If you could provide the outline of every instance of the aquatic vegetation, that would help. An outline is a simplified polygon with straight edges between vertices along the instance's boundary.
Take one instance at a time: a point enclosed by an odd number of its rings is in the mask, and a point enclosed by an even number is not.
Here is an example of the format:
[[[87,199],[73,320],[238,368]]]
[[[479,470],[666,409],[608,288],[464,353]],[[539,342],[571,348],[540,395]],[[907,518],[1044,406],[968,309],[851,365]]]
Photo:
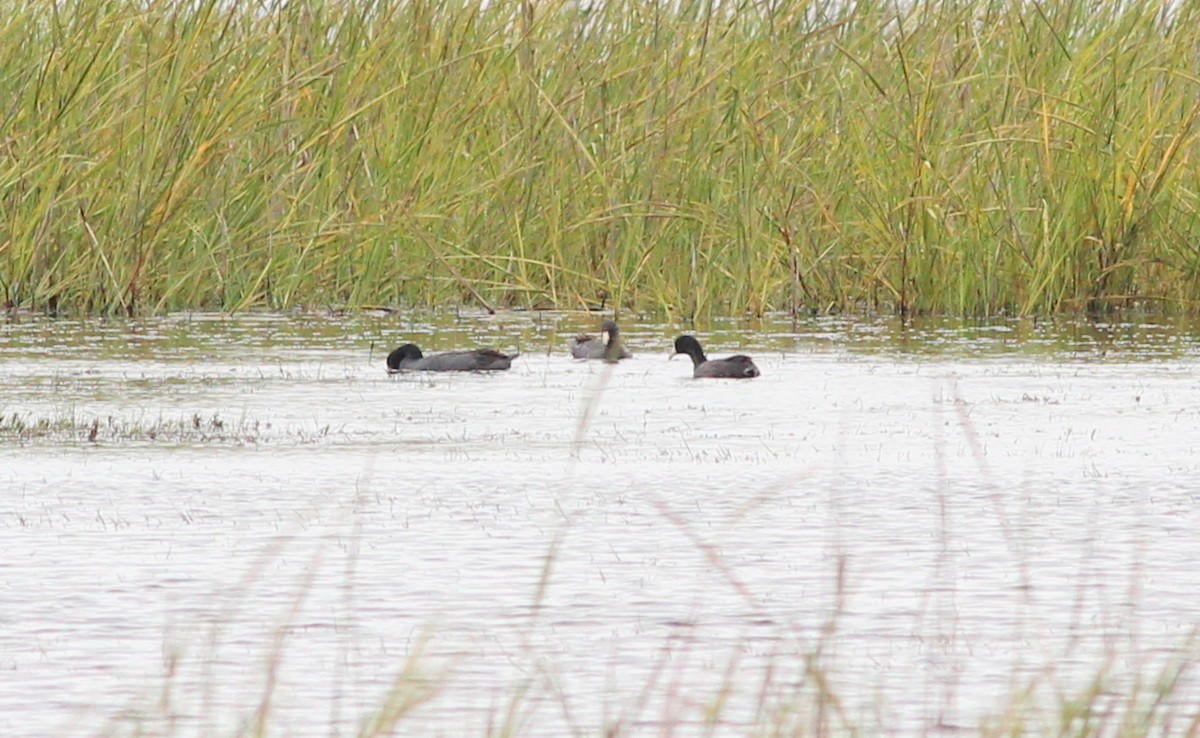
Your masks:
[[[55,312],[153,313],[180,309],[478,303],[488,306],[629,306],[686,316],[769,311],[889,310],[959,314],[1035,314],[1127,306],[1192,311],[1200,272],[1200,211],[1192,182],[1200,99],[1193,54],[1200,40],[1196,3],[1014,3],[997,0],[921,3],[573,2],[505,3],[474,0],[285,2],[84,0],[56,3],[9,0],[0,29],[0,97],[9,102],[0,143],[0,297],[5,306]]]
[[[258,444],[285,439],[290,443],[311,443],[327,438],[332,432],[328,425],[312,429],[290,428],[274,428],[271,422],[244,418],[228,421],[218,413],[206,414],[196,413],[175,418],[88,414],[68,409],[51,414],[39,414],[14,411],[0,414],[0,439],[12,443],[48,442],[53,443],[115,443]]]

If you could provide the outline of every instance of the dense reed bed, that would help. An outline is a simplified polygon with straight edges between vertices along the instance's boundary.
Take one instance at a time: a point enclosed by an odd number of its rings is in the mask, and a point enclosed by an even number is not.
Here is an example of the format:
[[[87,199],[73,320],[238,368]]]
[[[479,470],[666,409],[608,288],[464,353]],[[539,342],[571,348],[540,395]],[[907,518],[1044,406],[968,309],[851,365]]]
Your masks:
[[[186,309],[477,302],[493,306],[614,305],[686,316],[788,309],[1031,314],[1127,306],[1194,311],[1200,268],[1196,118],[1200,108],[1200,2],[951,0],[895,3],[806,0],[743,3],[726,0],[481,2],[477,0],[193,0],[161,3],[132,0],[4,0],[0,23],[0,289],[8,306],[39,310],[139,313]]]

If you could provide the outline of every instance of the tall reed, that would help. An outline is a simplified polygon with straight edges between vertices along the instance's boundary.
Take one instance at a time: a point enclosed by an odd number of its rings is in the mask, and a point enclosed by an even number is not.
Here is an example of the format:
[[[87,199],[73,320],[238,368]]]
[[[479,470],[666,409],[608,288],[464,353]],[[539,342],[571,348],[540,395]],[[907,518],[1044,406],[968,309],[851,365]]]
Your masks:
[[[951,0],[899,3],[804,0],[738,4],[729,0],[482,2],[478,0],[194,0],[160,3],[131,0],[0,0],[0,289],[9,307],[127,313],[190,309],[462,302],[569,307],[600,302],[685,315],[742,311],[892,309],[960,314],[1037,313],[1134,305],[1193,310],[1200,276],[1197,115],[1200,110],[1200,3],[1182,2]]]

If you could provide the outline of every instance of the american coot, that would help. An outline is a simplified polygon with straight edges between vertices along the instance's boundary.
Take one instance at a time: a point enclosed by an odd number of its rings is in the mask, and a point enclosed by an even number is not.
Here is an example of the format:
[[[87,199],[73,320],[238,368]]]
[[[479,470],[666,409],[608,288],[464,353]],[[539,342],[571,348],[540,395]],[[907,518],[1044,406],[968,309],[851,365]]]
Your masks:
[[[750,357],[743,355],[736,355],[721,359],[708,360],[698,340],[692,336],[682,335],[677,338],[674,345],[675,352],[672,356],[685,353],[691,357],[694,367],[693,376],[697,378],[732,378],[741,379],[758,377],[761,373]]]
[[[620,340],[617,324],[612,320],[605,320],[602,325],[600,337],[583,334],[576,336],[571,347],[571,353],[574,358],[581,359],[603,359],[610,362],[615,362],[621,359],[631,358],[632,354],[625,348]]]
[[[479,349],[437,354],[426,357],[415,344],[405,344],[391,352],[386,359],[389,374],[408,370],[421,371],[484,371],[509,370],[512,361],[520,354],[507,355],[491,349]]]

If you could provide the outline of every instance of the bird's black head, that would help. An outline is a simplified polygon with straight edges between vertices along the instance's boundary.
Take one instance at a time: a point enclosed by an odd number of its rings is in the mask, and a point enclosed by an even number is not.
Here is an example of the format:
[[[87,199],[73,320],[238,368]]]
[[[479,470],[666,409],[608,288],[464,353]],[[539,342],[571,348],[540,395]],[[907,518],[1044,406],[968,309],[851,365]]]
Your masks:
[[[390,372],[397,372],[401,370],[403,362],[419,360],[424,356],[419,348],[413,344],[404,344],[393,351],[389,354],[386,360],[387,366]]]
[[[688,335],[681,335],[675,341],[674,347],[675,353],[672,355],[685,354],[691,357],[695,365],[705,362],[707,359],[698,340],[692,336]]]

